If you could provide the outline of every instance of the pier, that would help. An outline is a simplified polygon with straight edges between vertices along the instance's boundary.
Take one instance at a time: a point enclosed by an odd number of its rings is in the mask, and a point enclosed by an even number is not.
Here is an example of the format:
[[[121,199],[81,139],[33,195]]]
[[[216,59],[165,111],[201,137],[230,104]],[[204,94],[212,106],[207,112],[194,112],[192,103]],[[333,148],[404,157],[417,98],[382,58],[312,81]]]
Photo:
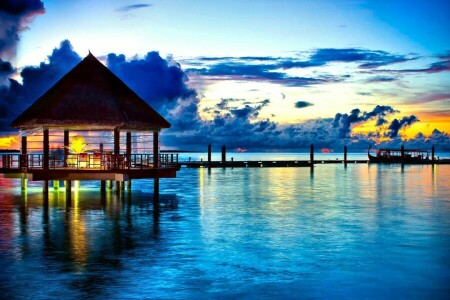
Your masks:
[[[312,169],[318,164],[342,164],[346,166],[349,164],[365,164],[372,163],[367,159],[348,159],[348,147],[344,146],[342,159],[329,160],[319,159],[315,159],[314,145],[312,143],[310,146],[309,160],[247,160],[237,161],[232,158],[230,160],[226,160],[227,155],[226,150],[226,146],[221,146],[221,161],[212,161],[212,146],[208,145],[207,161],[199,160],[201,161],[181,161],[178,163],[181,167],[194,168],[262,168],[275,167],[279,168],[294,167],[308,167]],[[434,156],[435,151],[433,146],[431,150],[432,159],[415,163],[416,164],[450,164],[450,159],[435,159]],[[414,164],[414,162],[398,162],[401,164]]]

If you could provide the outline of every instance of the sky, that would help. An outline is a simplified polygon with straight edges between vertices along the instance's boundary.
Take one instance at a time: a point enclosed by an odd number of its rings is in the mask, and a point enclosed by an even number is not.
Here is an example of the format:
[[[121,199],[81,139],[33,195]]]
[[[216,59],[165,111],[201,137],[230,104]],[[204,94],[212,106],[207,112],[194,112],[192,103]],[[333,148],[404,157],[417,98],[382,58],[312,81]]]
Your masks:
[[[10,122],[91,51],[100,60],[146,101],[172,123],[172,128],[161,133],[163,147],[195,150],[205,148],[208,143],[257,151],[291,151],[307,149],[312,142],[319,147],[341,149],[345,144],[351,149],[366,149],[371,144],[428,148],[433,145],[442,151],[450,150],[450,18],[450,0],[408,1],[320,0],[316,1],[288,0],[207,1],[199,0],[170,0],[136,1],[119,0],[75,1],[5,0],[0,6],[0,148],[17,147],[17,133],[9,129]]]

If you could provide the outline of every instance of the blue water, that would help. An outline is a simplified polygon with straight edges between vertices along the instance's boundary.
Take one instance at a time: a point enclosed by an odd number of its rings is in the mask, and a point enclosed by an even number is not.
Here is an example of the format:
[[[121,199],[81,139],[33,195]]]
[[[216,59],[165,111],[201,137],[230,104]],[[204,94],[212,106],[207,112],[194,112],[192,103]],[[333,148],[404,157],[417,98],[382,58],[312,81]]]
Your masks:
[[[410,166],[351,164],[346,168],[342,165],[318,164],[312,175],[308,168],[206,169],[182,169],[176,179],[161,179],[160,211],[155,210],[152,199],[153,184],[151,180],[134,181],[132,192],[119,195],[109,191],[103,198],[96,182],[82,184],[78,191],[73,191],[68,202],[64,190],[50,193],[46,204],[39,184],[33,183],[25,194],[20,191],[20,180],[0,177],[0,298],[11,299],[106,299],[229,299],[414,298],[446,298],[450,293],[450,166]]]

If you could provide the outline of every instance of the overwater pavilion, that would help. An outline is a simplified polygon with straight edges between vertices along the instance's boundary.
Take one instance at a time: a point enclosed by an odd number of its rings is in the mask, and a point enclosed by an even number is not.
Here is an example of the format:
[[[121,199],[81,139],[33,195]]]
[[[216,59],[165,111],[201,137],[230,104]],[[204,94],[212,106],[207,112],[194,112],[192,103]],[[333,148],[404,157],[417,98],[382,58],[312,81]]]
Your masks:
[[[20,129],[21,141],[21,154],[10,154],[3,158],[0,172],[13,176],[22,177],[22,189],[26,189],[26,180],[44,181],[44,192],[48,191],[49,181],[65,181],[66,190],[70,191],[72,180],[100,180],[102,191],[108,183],[115,181],[115,190],[123,189],[126,181],[131,189],[131,179],[154,178],[155,195],[159,194],[159,178],[174,178],[179,168],[177,154],[159,154],[159,131],[172,125],[168,122],[90,53],[84,59],[11,123],[11,127]]]

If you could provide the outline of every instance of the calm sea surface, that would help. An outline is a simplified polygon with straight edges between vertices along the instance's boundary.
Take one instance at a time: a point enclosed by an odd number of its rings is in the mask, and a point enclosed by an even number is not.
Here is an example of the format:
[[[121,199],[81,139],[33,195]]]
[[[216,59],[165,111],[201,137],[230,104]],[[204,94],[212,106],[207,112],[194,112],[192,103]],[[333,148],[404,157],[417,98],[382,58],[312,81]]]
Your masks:
[[[20,180],[0,177],[0,299],[82,299],[86,298],[135,299],[267,299],[364,298],[446,298],[450,293],[450,166],[412,166],[349,164],[347,168],[340,164],[318,164],[311,175],[309,168],[201,169],[181,169],[177,179],[161,179],[161,211],[154,210],[152,198],[153,184],[151,180],[133,181],[133,191],[117,195],[111,191],[102,197],[97,182],[84,182],[78,190],[73,190],[69,202],[64,191],[50,192],[46,203],[39,183],[30,183],[27,193],[20,192]]]

